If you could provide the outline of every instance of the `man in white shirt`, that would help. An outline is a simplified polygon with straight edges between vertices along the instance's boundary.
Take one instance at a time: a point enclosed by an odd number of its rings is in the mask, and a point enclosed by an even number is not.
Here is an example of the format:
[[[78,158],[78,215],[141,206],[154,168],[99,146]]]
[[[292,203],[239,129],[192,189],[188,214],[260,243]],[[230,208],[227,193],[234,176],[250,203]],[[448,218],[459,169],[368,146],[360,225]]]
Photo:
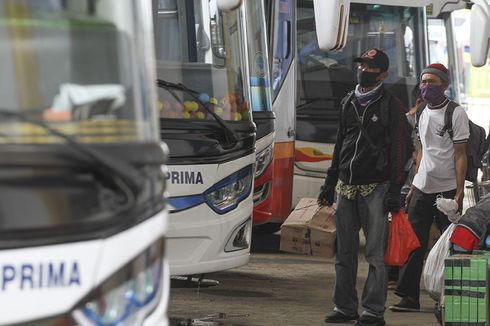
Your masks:
[[[426,106],[421,113],[418,123],[418,132],[421,143],[421,149],[418,153],[418,165],[416,174],[406,200],[408,210],[409,220],[421,244],[420,248],[413,252],[405,266],[402,268],[395,293],[402,298],[400,302],[388,308],[398,312],[409,311],[419,311],[420,280],[423,266],[423,261],[427,247],[430,228],[434,220],[441,232],[450,224],[448,217],[438,210],[434,204],[437,196],[455,199],[461,211],[464,194],[464,185],[467,166],[466,147],[470,132],[468,118],[463,108],[450,100],[443,94],[449,85],[448,69],[443,65],[438,63],[429,65],[422,71],[420,83],[421,98],[426,102]],[[451,137],[445,128],[445,114],[449,105],[455,106],[452,121],[453,136]]]

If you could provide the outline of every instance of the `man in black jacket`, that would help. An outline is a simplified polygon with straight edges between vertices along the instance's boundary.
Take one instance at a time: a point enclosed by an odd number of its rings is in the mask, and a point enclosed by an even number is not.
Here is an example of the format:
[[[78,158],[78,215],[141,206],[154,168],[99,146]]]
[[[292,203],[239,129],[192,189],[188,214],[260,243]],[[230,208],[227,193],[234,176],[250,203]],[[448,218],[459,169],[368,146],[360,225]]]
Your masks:
[[[387,292],[387,274],[384,262],[384,257],[388,227],[387,212],[397,212],[400,208],[400,190],[406,178],[405,164],[411,153],[410,145],[411,141],[404,108],[400,100],[384,89],[383,81],[388,77],[389,58],[381,49],[370,49],[354,61],[359,63],[358,72],[358,86],[342,100],[337,138],[334,150],[332,163],[318,199],[319,205],[333,205],[335,189],[337,193],[337,208],[335,216],[337,231],[336,280],[333,292],[334,311],[325,318],[326,323],[340,323],[357,319],[356,325],[385,325],[384,315]],[[369,272],[362,296],[363,313],[358,317],[358,300],[356,288],[360,228],[363,229],[366,239],[365,255],[369,266]]]

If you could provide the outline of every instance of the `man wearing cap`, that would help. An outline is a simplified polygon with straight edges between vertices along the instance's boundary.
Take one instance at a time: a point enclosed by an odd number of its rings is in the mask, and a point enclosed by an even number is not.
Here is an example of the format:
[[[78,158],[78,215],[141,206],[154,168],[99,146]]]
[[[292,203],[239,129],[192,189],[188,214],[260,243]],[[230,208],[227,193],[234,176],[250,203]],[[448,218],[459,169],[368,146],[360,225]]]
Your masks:
[[[441,64],[437,63],[428,65],[421,73],[420,84],[421,97],[425,102],[418,110],[424,109],[419,114],[418,131],[422,149],[418,152],[418,167],[410,190],[406,198],[406,204],[408,208],[409,220],[422,246],[414,251],[406,264],[401,270],[395,293],[401,297],[401,302],[389,307],[390,310],[399,312],[419,310],[420,281],[430,228],[434,220],[441,232],[450,224],[449,218],[436,208],[435,201],[438,196],[455,199],[461,212],[464,194],[464,184],[467,164],[466,153],[466,145],[470,134],[468,118],[463,108],[446,97],[445,92],[449,85],[449,77],[447,68]],[[455,106],[452,120],[453,138],[445,130],[445,114],[449,104]]]
[[[400,208],[400,190],[406,179],[405,164],[412,152],[407,144],[411,144],[410,134],[404,108],[400,100],[385,89],[383,82],[388,76],[389,59],[385,53],[376,47],[367,51],[354,61],[359,63],[358,70],[358,86],[341,101],[339,124],[331,167],[327,170],[327,176],[318,198],[319,205],[333,205],[335,189],[337,193],[337,207],[335,217],[337,232],[336,279],[333,291],[334,310],[324,318],[326,323],[340,323],[356,320],[356,325],[385,325],[384,315],[387,292],[387,273],[384,262],[385,245],[388,227],[387,212],[397,212]],[[363,229],[366,238],[365,255],[370,268],[362,296],[363,314],[358,315],[358,300],[356,288],[360,228]]]

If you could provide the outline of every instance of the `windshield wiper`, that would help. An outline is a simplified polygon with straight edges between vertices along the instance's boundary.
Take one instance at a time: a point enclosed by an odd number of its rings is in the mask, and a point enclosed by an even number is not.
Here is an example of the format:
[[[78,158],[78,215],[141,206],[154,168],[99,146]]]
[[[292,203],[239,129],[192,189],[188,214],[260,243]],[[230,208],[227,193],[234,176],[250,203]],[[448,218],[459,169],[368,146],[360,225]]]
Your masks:
[[[218,123],[223,129],[224,131],[227,144],[233,145],[237,143],[238,139],[233,129],[229,127],[225,121],[210,108],[202,101],[198,97],[199,92],[191,89],[180,83],[174,83],[166,81],[161,79],[157,79],[157,86],[166,90],[178,101],[181,102],[179,98],[173,93],[173,90],[179,90],[184,92],[188,94],[209,113],[213,116]]]
[[[21,121],[41,127],[51,134],[64,140],[66,145],[82,154],[89,159],[95,169],[104,177],[111,176],[111,178],[107,178],[118,188],[123,192],[126,197],[126,201],[119,207],[122,211],[131,208],[135,202],[136,193],[140,191],[142,187],[141,176],[134,166],[123,161],[115,159],[103,153],[78,142],[73,138],[53,128],[43,121],[31,118],[28,114],[36,113],[40,113],[45,110],[34,110],[23,112],[18,112],[7,109],[0,108],[0,116]]]

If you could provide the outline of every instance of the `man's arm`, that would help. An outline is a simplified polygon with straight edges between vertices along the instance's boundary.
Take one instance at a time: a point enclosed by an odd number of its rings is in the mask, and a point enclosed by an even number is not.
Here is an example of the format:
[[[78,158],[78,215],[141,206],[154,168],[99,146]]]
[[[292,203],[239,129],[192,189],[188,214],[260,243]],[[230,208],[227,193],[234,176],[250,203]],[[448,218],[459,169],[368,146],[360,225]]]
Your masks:
[[[343,112],[344,101],[348,98],[343,98],[345,99],[341,102],[341,106],[339,112],[339,124],[337,132],[336,143],[335,143],[331,165],[326,172],[326,176],[323,187],[321,187],[319,196],[317,201],[320,206],[331,206],[334,202],[335,191],[335,187],[337,183],[339,174],[339,168],[340,154],[344,138],[342,116],[346,112]]]
[[[348,100],[349,96],[346,96],[341,102],[338,119],[339,122],[337,132],[336,138],[331,165],[328,169],[326,178],[325,183],[331,185],[336,186],[339,174],[339,168],[340,154],[345,135],[344,134],[343,115],[347,113],[344,112],[344,103]],[[349,104],[347,104],[345,109],[347,111]]]
[[[417,174],[419,169],[420,163],[422,159],[422,153],[423,153],[422,149],[422,145],[420,142],[420,140],[416,140],[419,142],[419,146],[415,151],[415,157],[416,155],[415,164],[415,174]],[[407,208],[411,200],[413,193],[413,184],[411,184],[410,187],[410,189],[405,199],[405,207]]]
[[[456,192],[455,199],[459,206],[459,211],[462,212],[462,207],[464,195],[464,186],[467,170],[467,157],[466,153],[467,145],[467,141],[470,135],[468,116],[467,115],[462,107],[460,105],[454,109],[452,120],[453,132],[454,160],[456,183]]]
[[[418,146],[420,146],[416,151],[416,166],[415,173],[417,173],[422,159],[422,153],[423,153],[422,149],[422,145],[418,139],[420,145]]]
[[[454,159],[456,178],[456,193],[454,198],[458,204],[458,208],[461,214],[462,209],[464,194],[464,186],[467,169],[467,160],[466,151],[467,143],[458,143],[454,145]]]

